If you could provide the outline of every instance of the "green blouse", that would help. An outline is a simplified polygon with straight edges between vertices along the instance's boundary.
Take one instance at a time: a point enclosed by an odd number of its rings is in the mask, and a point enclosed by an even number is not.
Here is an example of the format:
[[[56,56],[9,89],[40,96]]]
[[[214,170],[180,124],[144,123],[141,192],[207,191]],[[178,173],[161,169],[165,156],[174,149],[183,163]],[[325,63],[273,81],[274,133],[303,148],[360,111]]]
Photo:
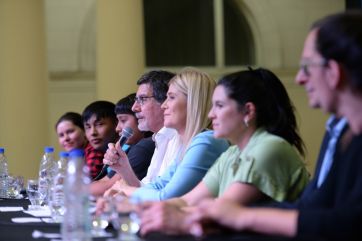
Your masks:
[[[282,138],[269,133],[260,127],[252,136],[245,148],[241,150],[235,145],[231,146],[223,153],[209,170],[203,180],[210,192],[216,197],[222,195],[232,183],[236,182],[247,183],[255,186],[263,193],[273,199],[279,201],[292,201],[296,199],[309,181],[309,175],[302,161],[295,148]]]

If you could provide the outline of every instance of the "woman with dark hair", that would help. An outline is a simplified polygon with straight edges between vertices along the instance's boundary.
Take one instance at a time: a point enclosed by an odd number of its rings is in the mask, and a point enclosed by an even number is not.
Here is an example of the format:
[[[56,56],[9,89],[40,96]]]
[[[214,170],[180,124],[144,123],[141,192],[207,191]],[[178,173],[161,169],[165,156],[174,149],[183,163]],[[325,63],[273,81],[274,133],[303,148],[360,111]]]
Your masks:
[[[212,121],[215,137],[228,139],[233,145],[227,151],[222,154],[203,179],[194,189],[181,197],[161,203],[147,203],[142,205],[141,220],[141,233],[145,234],[151,231],[162,231],[170,233],[189,233],[189,226],[186,218],[189,214],[190,207],[194,207],[203,200],[213,198],[232,200],[243,205],[274,200],[278,201],[295,200],[308,182],[309,176],[300,157],[304,152],[303,143],[298,133],[293,106],[284,87],[279,79],[271,72],[265,69],[257,69],[237,72],[226,76],[220,80],[214,92],[212,100],[213,104],[208,116]]]
[[[58,137],[58,141],[61,147],[66,151],[70,151],[73,149],[84,149],[88,142],[85,133],[81,115],[75,112],[67,112],[61,116],[57,122],[55,126],[56,132]]]

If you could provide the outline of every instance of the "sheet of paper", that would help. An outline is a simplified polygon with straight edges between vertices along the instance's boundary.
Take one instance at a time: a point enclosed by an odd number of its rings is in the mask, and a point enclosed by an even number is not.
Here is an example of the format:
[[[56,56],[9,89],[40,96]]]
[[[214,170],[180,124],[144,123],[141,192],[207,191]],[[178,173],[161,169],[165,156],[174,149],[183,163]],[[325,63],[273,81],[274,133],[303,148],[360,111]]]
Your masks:
[[[40,218],[24,217],[17,217],[10,219],[13,221],[11,222],[18,223],[27,223],[38,222],[42,222]]]
[[[19,211],[23,211],[23,207],[17,207],[11,206],[13,207],[8,206],[10,207],[0,207],[0,212],[10,212]]]

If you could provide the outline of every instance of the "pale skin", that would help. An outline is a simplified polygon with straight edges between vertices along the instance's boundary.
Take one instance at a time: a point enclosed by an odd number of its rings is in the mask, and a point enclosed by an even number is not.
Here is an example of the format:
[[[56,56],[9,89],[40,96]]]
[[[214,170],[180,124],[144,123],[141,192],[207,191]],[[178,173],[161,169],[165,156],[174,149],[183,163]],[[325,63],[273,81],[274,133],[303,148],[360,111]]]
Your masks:
[[[117,195],[131,196],[132,194],[137,188],[129,185],[122,179],[121,180],[117,180],[112,186],[112,187],[107,190],[104,194],[104,196],[109,197]]]
[[[86,138],[85,133],[81,128],[70,121],[69,120],[65,120],[63,121],[62,121],[57,125],[56,130],[58,137],[58,141],[62,148],[66,151],[70,151],[77,148],[84,148],[88,142]]]
[[[161,231],[171,234],[188,233],[191,225],[191,211],[195,209],[202,200],[211,199],[215,198],[202,181],[196,187],[180,198],[176,198],[161,202],[146,202],[140,206],[141,226],[141,234],[146,234],[153,231]],[[213,106],[208,116],[212,120],[214,132],[214,136],[220,138],[226,138],[231,142],[236,145],[242,150],[246,145],[256,129],[255,124],[255,107],[253,103],[247,102],[241,112],[239,109],[237,103],[233,100],[227,97],[225,90],[223,86],[217,86],[213,96]],[[263,198],[264,194],[260,192],[257,188],[252,185],[244,183],[237,182],[230,185],[223,195],[218,199],[223,200],[231,200],[238,203],[247,204]],[[244,122],[248,122],[248,126],[239,124]],[[156,212],[158,218],[154,217]]]

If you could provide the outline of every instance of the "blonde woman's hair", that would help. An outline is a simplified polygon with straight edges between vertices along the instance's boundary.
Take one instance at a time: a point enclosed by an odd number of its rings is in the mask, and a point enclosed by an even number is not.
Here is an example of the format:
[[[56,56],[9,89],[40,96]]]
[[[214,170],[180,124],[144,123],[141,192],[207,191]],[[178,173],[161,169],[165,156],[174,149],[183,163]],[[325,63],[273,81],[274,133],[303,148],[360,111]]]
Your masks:
[[[182,156],[190,143],[192,138],[196,135],[201,132],[209,126],[210,122],[208,118],[208,113],[211,107],[212,99],[212,95],[216,85],[216,83],[208,74],[201,71],[195,68],[188,67],[181,70],[181,72],[171,79],[169,85],[173,84],[175,88],[187,96],[187,112],[185,133],[183,143],[183,147]]]

